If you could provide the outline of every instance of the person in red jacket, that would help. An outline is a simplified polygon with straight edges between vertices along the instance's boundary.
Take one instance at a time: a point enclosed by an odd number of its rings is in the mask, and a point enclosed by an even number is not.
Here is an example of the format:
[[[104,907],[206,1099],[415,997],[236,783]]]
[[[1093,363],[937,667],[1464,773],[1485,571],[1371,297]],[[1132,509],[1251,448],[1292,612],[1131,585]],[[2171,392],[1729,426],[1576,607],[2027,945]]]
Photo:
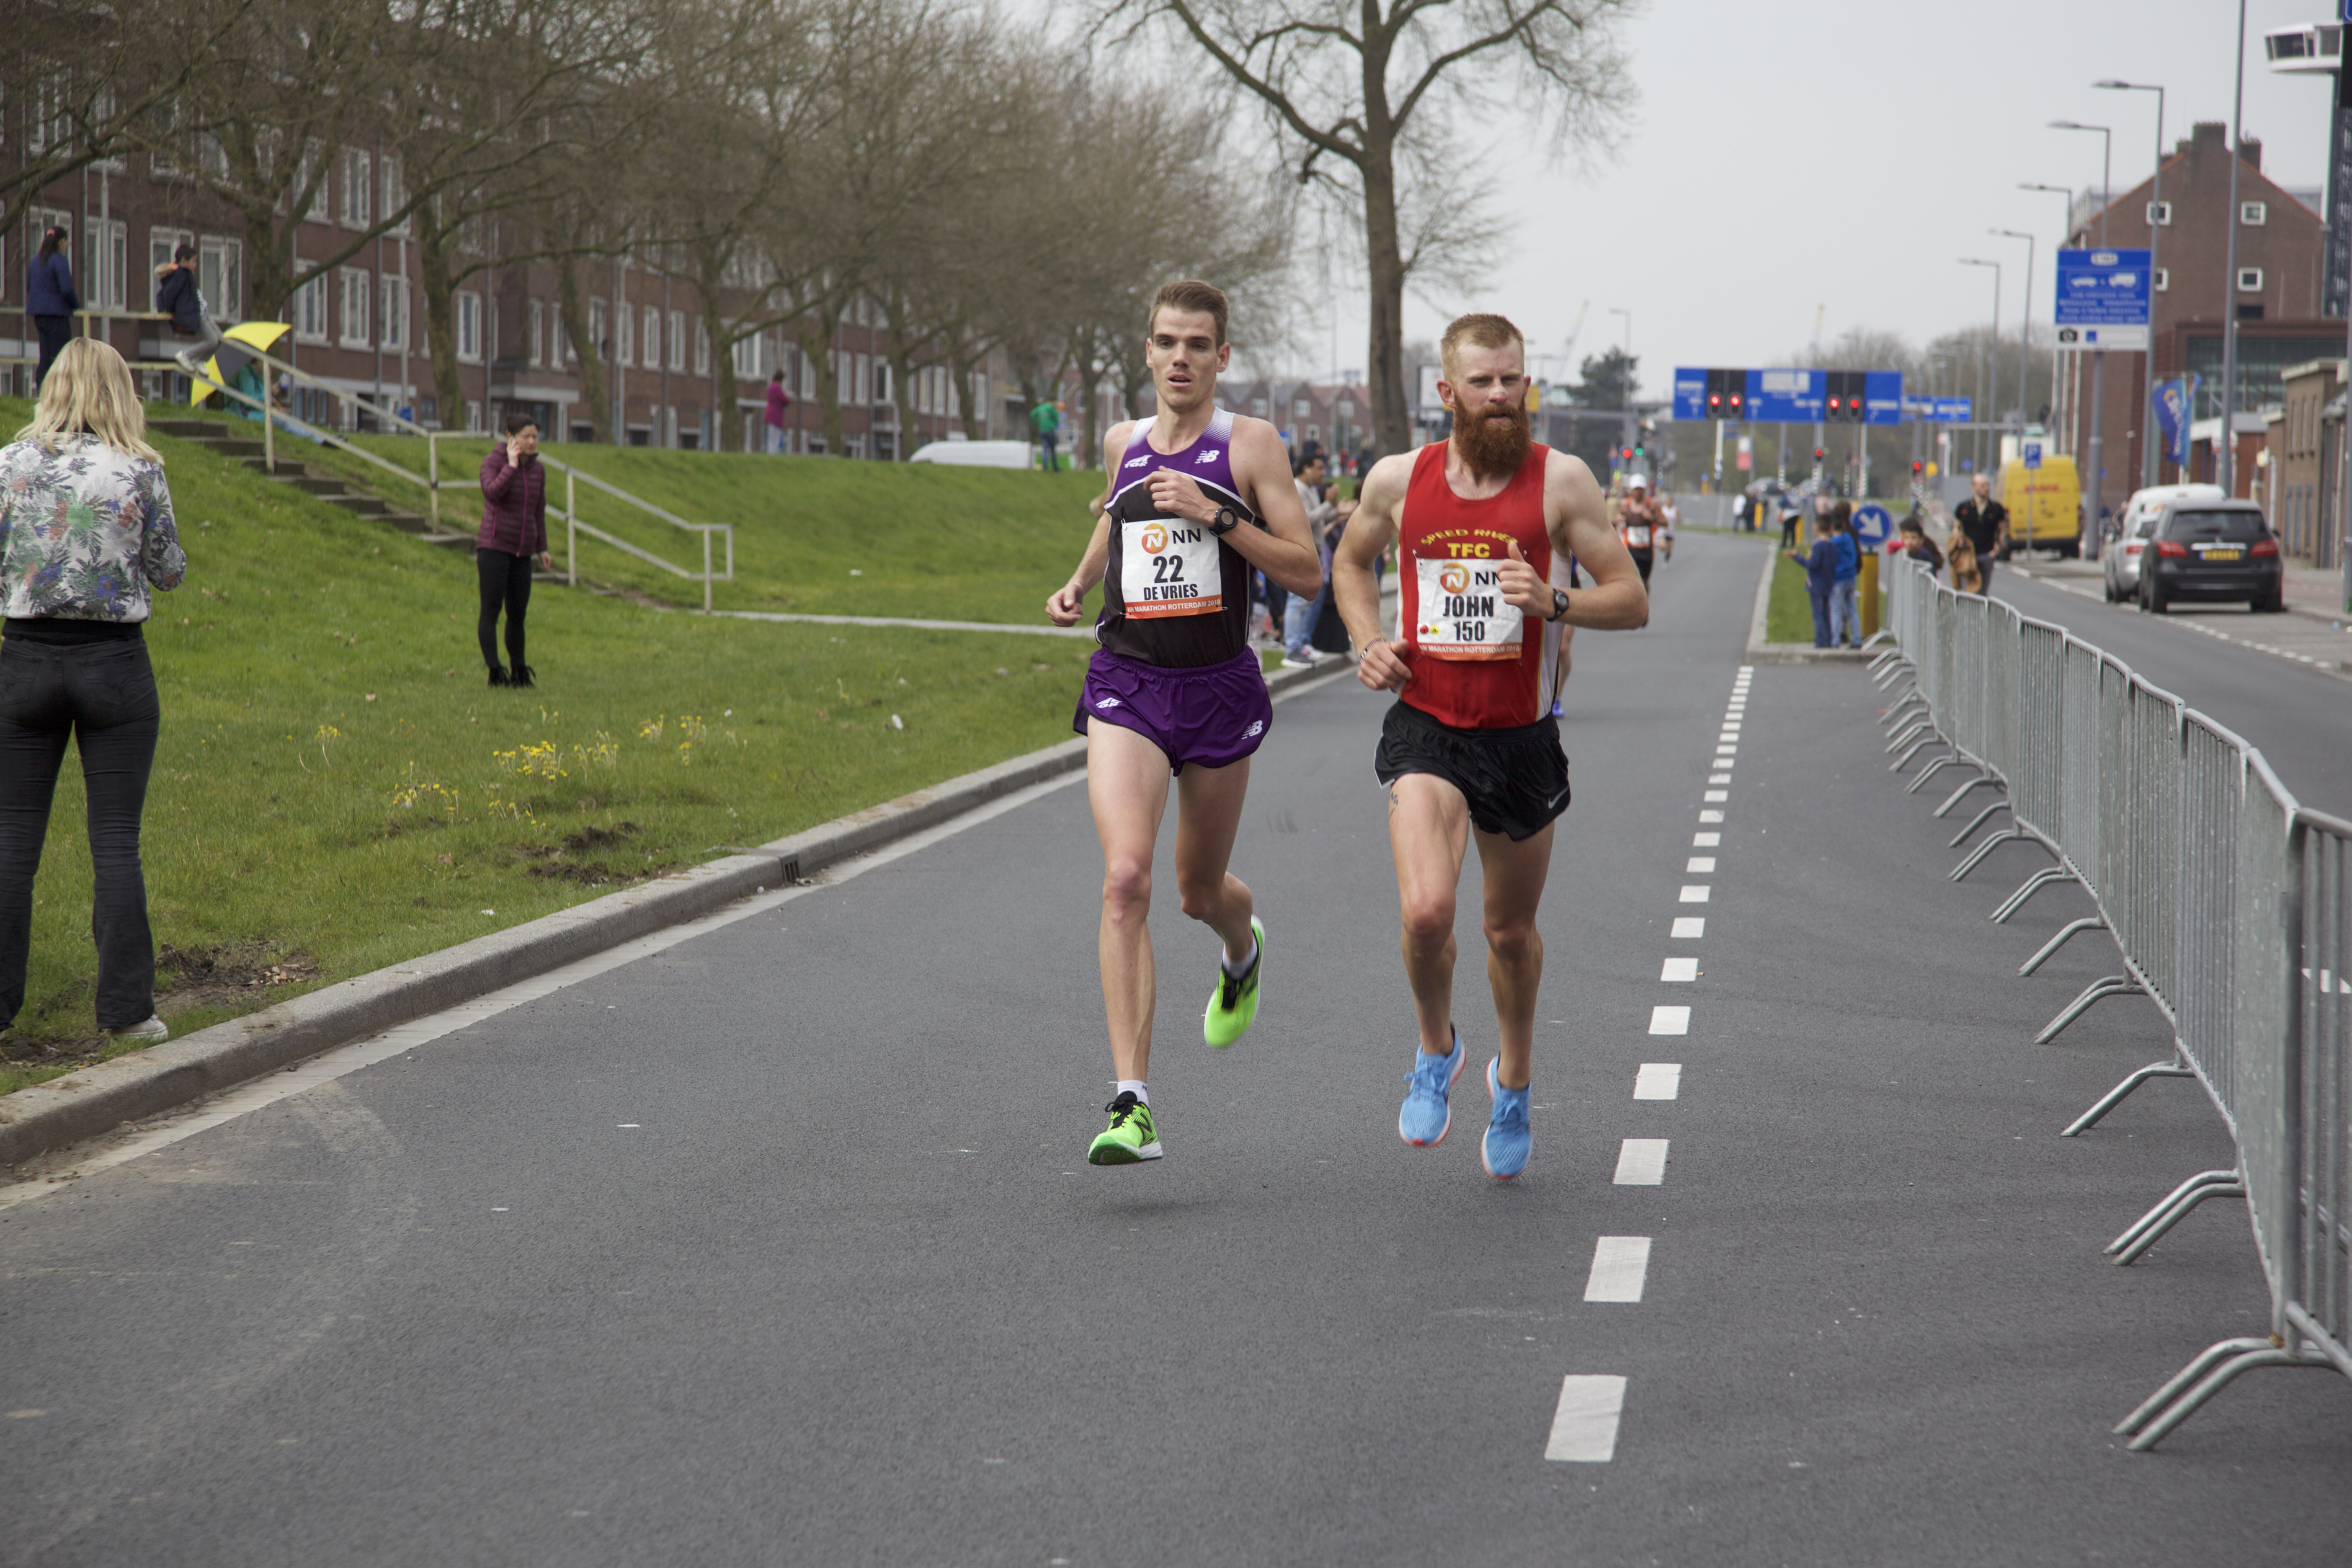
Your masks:
[[[537,423],[524,415],[509,416],[506,440],[485,458],[479,480],[486,503],[476,542],[480,600],[478,636],[491,687],[532,687],[536,672],[525,662],[525,621],[534,567],[552,568],[545,528],[545,468],[539,460]],[[509,664],[502,668],[498,658],[498,622],[502,606],[506,616],[505,643]]]

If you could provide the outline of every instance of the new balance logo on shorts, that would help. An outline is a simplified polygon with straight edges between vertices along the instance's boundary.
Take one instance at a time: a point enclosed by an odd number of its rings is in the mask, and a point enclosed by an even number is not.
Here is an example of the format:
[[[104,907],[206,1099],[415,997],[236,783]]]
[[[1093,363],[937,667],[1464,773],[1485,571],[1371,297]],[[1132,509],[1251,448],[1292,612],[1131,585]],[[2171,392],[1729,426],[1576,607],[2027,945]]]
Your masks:
[[[1244,739],[1253,738],[1261,734],[1265,728],[1265,721],[1256,721],[1251,724],[1244,733]]]
[[[1097,709],[1111,709],[1120,705],[1120,700],[1115,697],[1107,697],[1100,700],[1097,704]]]

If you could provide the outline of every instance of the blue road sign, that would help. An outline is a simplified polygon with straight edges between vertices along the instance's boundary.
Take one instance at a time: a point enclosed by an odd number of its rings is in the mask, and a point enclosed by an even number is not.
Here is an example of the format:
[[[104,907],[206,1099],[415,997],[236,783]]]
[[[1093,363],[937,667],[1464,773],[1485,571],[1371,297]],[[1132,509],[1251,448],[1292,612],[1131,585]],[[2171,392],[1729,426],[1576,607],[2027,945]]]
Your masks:
[[[2037,470],[2042,464],[2042,444],[2038,441],[2024,441],[2020,447],[2023,466],[2030,470]]]
[[[1816,370],[1751,370],[1748,374],[1747,399],[1750,422],[1819,423],[1826,416],[1826,372]]]
[[[1972,399],[1962,398],[1906,397],[1902,404],[1903,418],[1919,422],[1969,422]]]
[[[2143,349],[2147,347],[2153,281],[2146,248],[2082,248],[2058,251],[2054,318],[2058,346],[2063,350]]]
[[[1696,420],[1710,417],[1706,404],[1707,371],[1704,368],[1677,368],[1675,373],[1673,385],[1673,417],[1678,420]]]
[[[1971,422],[1973,418],[1971,397],[1938,398],[1933,400],[1934,411],[1930,416],[1937,421],[1964,423]]]
[[[1852,513],[1851,523],[1858,541],[1869,549],[1875,550],[1885,543],[1893,532],[1893,521],[1890,512],[1873,502],[1858,508]]]
[[[1896,425],[1903,421],[1902,374],[1895,372],[1867,372],[1864,380],[1864,422],[1873,425]]]

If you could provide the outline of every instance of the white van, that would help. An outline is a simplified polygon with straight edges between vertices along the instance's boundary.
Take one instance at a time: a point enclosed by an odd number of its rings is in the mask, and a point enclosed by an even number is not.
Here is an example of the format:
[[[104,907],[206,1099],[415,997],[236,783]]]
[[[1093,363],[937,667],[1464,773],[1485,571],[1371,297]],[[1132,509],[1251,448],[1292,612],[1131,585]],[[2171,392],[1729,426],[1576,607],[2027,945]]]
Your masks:
[[[2150,544],[2150,531],[2166,505],[2179,500],[2221,498],[2224,493],[2219,486],[2209,484],[2180,484],[2146,488],[2134,493],[2108,535],[2102,552],[2105,597],[2111,604],[2136,598],[2139,587],[2140,555]]]

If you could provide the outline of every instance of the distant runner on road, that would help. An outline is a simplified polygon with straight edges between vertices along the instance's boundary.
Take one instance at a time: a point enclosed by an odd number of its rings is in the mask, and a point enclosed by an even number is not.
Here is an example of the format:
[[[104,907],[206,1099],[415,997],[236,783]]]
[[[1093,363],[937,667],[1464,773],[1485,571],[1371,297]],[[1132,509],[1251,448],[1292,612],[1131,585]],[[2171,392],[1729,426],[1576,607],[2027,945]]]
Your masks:
[[[1651,498],[1647,479],[1636,473],[1628,482],[1628,493],[1619,511],[1619,531],[1627,552],[1646,591],[1666,523],[1663,509]]]
[[[1364,482],[1361,505],[1333,563],[1333,584],[1369,689],[1397,691],[1375,757],[1375,774],[1388,791],[1391,835],[1400,889],[1403,959],[1418,1017],[1419,1047],[1398,1122],[1401,1138],[1418,1148],[1440,1144],[1451,1128],[1450,1092],[1467,1058],[1452,1015],[1456,892],[1472,829],[1483,865],[1488,976],[1498,1016],[1499,1049],[1486,1075],[1494,1106],[1481,1152],[1486,1171],[1499,1181],[1516,1177],[1527,1164],[1533,1022],[1544,952],[1535,919],[1549,869],[1554,820],[1570,801],[1568,768],[1552,708],[1557,631],[1569,625],[1618,630],[1645,625],[1648,601],[1633,562],[1611,524],[1603,492],[1582,460],[1530,441],[1523,335],[1501,315],[1473,314],[1454,321],[1442,339],[1440,395],[1454,417],[1451,438],[1380,461]],[[1381,634],[1372,563],[1393,539],[1401,543],[1400,638]],[[1593,586],[1568,591],[1554,585],[1554,567],[1571,554]]]
[[[1154,418],[1115,424],[1105,435],[1106,493],[1096,502],[1099,521],[1074,575],[1046,601],[1055,625],[1076,625],[1088,590],[1100,580],[1105,601],[1074,727],[1087,737],[1088,793],[1106,861],[1098,952],[1117,1084],[1108,1126],[1087,1154],[1092,1164],[1124,1164],[1162,1157],[1146,1085],[1156,994],[1154,956],[1147,922],[1156,838],[1174,775],[1180,803],[1174,860],[1181,910],[1219,935],[1223,956],[1202,1025],[1210,1047],[1230,1047],[1250,1027],[1257,1009],[1265,937],[1249,889],[1226,869],[1244,805],[1251,758],[1273,717],[1256,652],[1248,645],[1248,578],[1253,566],[1294,595],[1318,595],[1323,574],[1281,437],[1271,424],[1217,409],[1214,383],[1230,360],[1226,297],[1207,283],[1180,280],[1160,288],[1149,316],[1145,353],[1158,399]]]

